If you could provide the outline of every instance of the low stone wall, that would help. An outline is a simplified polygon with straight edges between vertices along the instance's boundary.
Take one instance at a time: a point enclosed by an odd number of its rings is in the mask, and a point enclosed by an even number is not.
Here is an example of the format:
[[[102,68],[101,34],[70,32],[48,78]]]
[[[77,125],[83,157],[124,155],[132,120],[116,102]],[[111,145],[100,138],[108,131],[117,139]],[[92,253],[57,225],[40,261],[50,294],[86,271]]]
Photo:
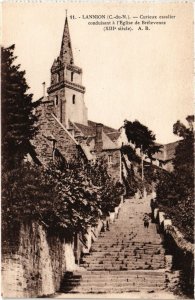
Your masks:
[[[165,213],[159,210],[159,208],[154,208],[152,211],[152,217],[156,223],[160,226],[161,231],[165,234],[169,234],[173,239],[178,247],[183,251],[190,252],[192,255],[194,252],[194,248],[193,244],[189,242],[185,239],[183,235],[172,223],[171,219],[169,219],[165,217]]]
[[[180,279],[180,285],[189,295],[193,293],[194,285],[194,245],[186,240],[183,235],[172,223],[171,219],[167,218],[164,212],[160,211],[156,204],[156,203],[153,199],[151,202],[152,216],[152,220],[157,224],[157,228],[159,232],[163,235],[164,241],[169,253],[173,256],[173,260],[172,267],[174,270],[178,270]],[[173,274],[175,277],[176,271]]]
[[[112,214],[104,220],[98,220],[96,227],[88,227],[84,241],[80,234],[79,234],[74,237],[72,242],[69,242],[62,238],[56,233],[48,233],[47,229],[44,225],[35,222],[31,224],[22,224],[18,233],[20,237],[16,237],[19,242],[15,245],[15,249],[11,249],[8,244],[3,248],[2,263],[2,296],[5,298],[28,298],[45,296],[54,294],[55,292],[59,290],[61,282],[65,272],[79,269],[79,262],[82,254],[90,251],[92,244],[98,237],[102,229],[106,230],[110,223],[112,223],[117,216],[121,205]]]

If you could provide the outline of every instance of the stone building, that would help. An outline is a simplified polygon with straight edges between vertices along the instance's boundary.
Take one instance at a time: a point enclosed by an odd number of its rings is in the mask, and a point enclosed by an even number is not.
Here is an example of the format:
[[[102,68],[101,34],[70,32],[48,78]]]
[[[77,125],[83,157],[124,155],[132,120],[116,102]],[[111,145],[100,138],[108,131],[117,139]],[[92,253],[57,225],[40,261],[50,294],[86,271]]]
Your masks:
[[[48,95],[43,97],[39,100],[40,104],[36,111],[39,118],[39,132],[34,141],[32,142],[35,147],[36,157],[41,164],[46,164],[54,159],[58,159],[65,163],[81,157],[89,161],[93,161],[102,156],[107,164],[108,172],[113,179],[121,181],[121,154],[120,150],[122,143],[121,138],[122,132],[99,123],[88,121],[87,108],[84,100],[85,88],[82,84],[82,69],[74,64],[72,46],[67,17],[66,17],[62,39],[61,48],[59,56],[55,59],[51,68],[51,83],[47,90]]]
[[[163,145],[162,152],[156,153],[154,157],[161,162],[160,166],[164,169],[170,172],[172,172],[174,168],[173,164],[173,160],[175,156],[175,151],[177,146],[179,142],[180,141],[176,141],[171,143],[165,144]]]

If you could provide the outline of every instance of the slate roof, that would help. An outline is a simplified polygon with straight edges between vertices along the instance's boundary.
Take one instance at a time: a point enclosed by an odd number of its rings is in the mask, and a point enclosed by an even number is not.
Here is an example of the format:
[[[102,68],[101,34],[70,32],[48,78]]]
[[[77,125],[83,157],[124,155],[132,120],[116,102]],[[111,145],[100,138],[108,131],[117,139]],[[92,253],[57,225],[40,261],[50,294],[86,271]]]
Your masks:
[[[99,124],[96,122],[92,121],[88,121],[88,126],[78,123],[73,123],[77,126],[76,127],[80,129],[81,133],[83,133],[83,135],[88,137],[91,136],[91,137],[96,135],[96,124]],[[114,141],[118,139],[121,133],[116,129],[109,127],[103,124],[103,132],[107,134],[112,141]]]
[[[102,134],[103,145],[102,149],[105,150],[111,150],[118,149],[118,146],[109,138],[107,134],[105,134],[104,130]]]
[[[110,127],[103,125],[103,131],[102,135],[103,145],[103,150],[111,150],[118,149],[118,147],[115,142],[118,137],[120,136],[120,132]],[[80,135],[84,136],[87,138],[86,143],[86,145],[88,145],[92,142],[91,141],[95,139],[96,133],[96,124],[99,124],[97,123],[92,121],[88,121],[88,125],[89,126],[78,123],[74,123],[74,124],[76,128],[74,129],[79,129],[80,131]]]
[[[79,128],[79,129],[83,135],[87,137],[91,136],[95,136],[96,134],[96,128],[94,127],[84,125],[79,123],[75,123],[76,127]]]
[[[119,130],[113,128],[105,125],[103,123],[103,130],[109,137],[112,141],[113,141],[117,140],[121,133],[120,134]],[[96,126],[97,122],[91,121],[89,119],[88,124],[88,126],[95,128],[96,128]]]

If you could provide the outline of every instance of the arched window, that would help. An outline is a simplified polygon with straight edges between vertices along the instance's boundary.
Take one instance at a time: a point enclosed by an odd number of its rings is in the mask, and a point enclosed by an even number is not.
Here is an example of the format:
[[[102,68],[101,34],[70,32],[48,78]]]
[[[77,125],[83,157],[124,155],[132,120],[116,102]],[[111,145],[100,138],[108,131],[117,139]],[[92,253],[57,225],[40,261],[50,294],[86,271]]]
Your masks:
[[[76,100],[76,96],[74,94],[72,97],[72,103],[75,104]]]
[[[71,72],[71,81],[73,81],[74,77],[74,72]]]
[[[58,95],[56,95],[55,98],[55,106],[57,106],[59,102],[58,99]]]

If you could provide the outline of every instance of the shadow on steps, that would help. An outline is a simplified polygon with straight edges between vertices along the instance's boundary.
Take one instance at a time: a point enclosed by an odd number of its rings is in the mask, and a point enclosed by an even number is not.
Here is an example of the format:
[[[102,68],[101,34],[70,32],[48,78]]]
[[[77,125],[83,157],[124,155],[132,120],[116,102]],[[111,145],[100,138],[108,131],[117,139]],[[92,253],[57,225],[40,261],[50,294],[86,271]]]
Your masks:
[[[81,275],[74,275],[73,272],[66,272],[64,275],[63,280],[61,282],[61,286],[59,292],[61,293],[65,293],[72,292],[70,291],[74,289],[74,288],[79,286],[80,285],[80,281],[82,277]]]

